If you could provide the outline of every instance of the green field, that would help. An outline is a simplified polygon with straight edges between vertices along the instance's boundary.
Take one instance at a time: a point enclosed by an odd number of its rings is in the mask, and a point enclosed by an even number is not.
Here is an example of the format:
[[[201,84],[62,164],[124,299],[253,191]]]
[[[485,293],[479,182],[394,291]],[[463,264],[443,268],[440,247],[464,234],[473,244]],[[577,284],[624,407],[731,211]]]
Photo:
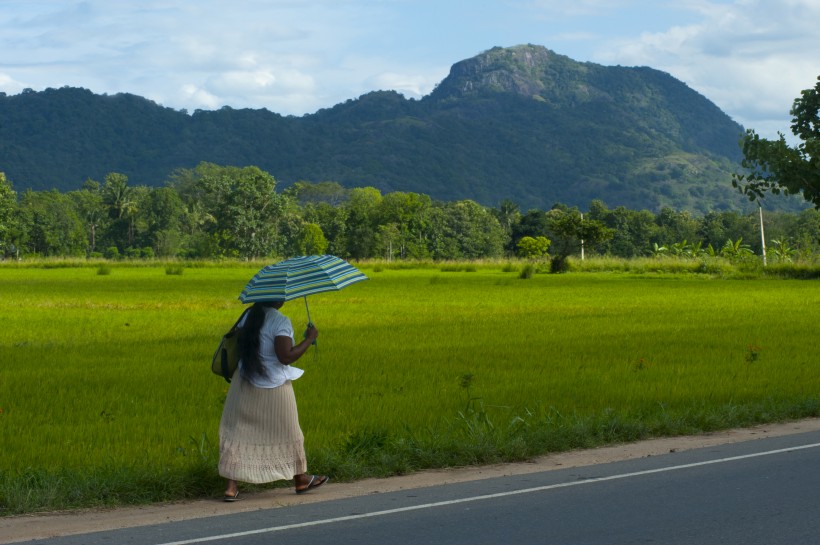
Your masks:
[[[433,265],[405,269],[363,265],[370,279],[339,292],[309,297],[311,316],[320,331],[319,345],[296,364],[307,372],[295,385],[311,470],[331,473],[337,480],[402,473],[424,468],[527,458],[541,453],[660,435],[681,434],[820,414],[820,284],[815,280],[753,279],[729,280],[694,274],[584,272],[561,275],[537,274],[526,280],[496,264],[449,272]],[[160,501],[220,494],[223,485],[216,472],[218,424],[227,384],[208,370],[219,337],[243,309],[236,297],[259,263],[185,268],[182,274],[166,274],[165,267],[113,266],[106,275],[94,268],[0,268],[0,514],[86,505]],[[303,301],[290,302],[283,307],[298,331],[307,322]]]

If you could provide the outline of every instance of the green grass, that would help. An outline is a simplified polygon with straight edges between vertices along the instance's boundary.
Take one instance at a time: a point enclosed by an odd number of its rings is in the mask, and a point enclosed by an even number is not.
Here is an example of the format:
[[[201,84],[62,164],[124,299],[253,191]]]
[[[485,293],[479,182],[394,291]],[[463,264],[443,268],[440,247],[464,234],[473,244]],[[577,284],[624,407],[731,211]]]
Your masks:
[[[775,278],[759,274],[748,281],[720,273],[591,272],[520,277],[519,269],[505,263],[397,265],[376,261],[362,266],[371,279],[338,292],[309,297],[311,317],[321,331],[318,346],[296,364],[307,372],[295,385],[311,470],[330,473],[338,480],[404,473],[424,468],[524,459],[543,453],[654,436],[697,432],[820,414],[820,343],[815,332],[820,312],[820,288],[816,281]],[[236,296],[260,264],[185,265],[184,274],[166,274],[166,263],[147,268],[113,264],[108,275],[97,275],[97,265],[50,268],[0,267],[0,446],[0,512],[5,514],[81,506],[162,501],[220,494],[223,485],[216,472],[218,422],[228,384],[209,372],[210,359],[220,337],[242,310]],[[303,301],[292,301],[283,308],[299,331],[308,320]]]

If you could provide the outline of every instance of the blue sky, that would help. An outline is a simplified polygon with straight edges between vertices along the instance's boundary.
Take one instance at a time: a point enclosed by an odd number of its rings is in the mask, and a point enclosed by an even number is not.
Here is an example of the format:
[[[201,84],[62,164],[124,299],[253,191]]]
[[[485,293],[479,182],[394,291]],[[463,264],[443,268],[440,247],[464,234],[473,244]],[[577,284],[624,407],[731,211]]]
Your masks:
[[[779,130],[790,137],[790,107],[802,89],[813,88],[820,73],[820,0],[304,0],[0,0],[0,91],[13,95],[27,88],[83,87],[97,93],[131,92],[175,109],[266,108],[280,114],[304,115],[377,89],[394,89],[413,99],[426,95],[448,74],[451,65],[495,46],[538,44],[579,61],[626,66],[648,66],[668,72],[711,100],[739,123],[773,139]]]

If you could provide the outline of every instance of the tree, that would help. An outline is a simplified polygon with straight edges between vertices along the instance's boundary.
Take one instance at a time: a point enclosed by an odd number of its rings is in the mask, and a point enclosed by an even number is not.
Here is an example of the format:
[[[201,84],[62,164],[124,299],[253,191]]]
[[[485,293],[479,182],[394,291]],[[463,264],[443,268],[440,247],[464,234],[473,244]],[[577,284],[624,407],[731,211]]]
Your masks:
[[[408,257],[412,258],[427,257],[426,233],[428,226],[428,214],[432,199],[427,195],[409,192],[392,192],[385,195],[380,202],[378,208],[378,220],[380,225],[395,223],[399,228],[398,251],[399,257],[404,258]]]
[[[669,207],[663,207],[656,217],[657,232],[658,242],[667,246],[683,240],[694,240],[698,239],[697,233],[698,229],[698,224],[688,211],[676,211]]]
[[[392,261],[397,252],[400,247],[401,233],[398,223],[389,223],[378,226],[376,238],[376,251],[388,261]]]
[[[795,242],[799,256],[806,258],[820,251],[820,211],[813,209],[808,209],[800,213],[795,222],[785,234]]]
[[[484,257],[501,257],[508,236],[492,211],[471,200],[464,200],[436,206],[442,213],[428,214],[429,240],[434,259],[474,259]]]
[[[104,227],[109,220],[106,211],[106,207],[103,201],[103,197],[99,183],[88,179],[80,190],[70,192],[68,195],[72,200],[76,211],[78,215],[84,222],[87,230],[89,243],[89,252],[93,252],[97,251],[97,236],[100,229]]]
[[[245,258],[270,255],[275,249],[278,221],[283,212],[285,199],[275,193],[276,180],[270,174],[255,167],[224,167],[208,163],[201,163],[195,168],[196,184],[209,212],[215,219],[211,234],[218,243],[220,254]]]
[[[551,241],[545,237],[541,236],[533,238],[534,237],[525,236],[518,241],[517,248],[519,257],[530,259],[537,259],[547,255]]]
[[[514,248],[518,241],[525,236],[534,237],[543,236],[547,237],[549,233],[549,223],[547,213],[541,210],[535,209],[531,209],[521,216],[518,221],[512,224],[511,244]]]
[[[744,158],[741,165],[748,170],[746,174],[733,174],[732,185],[746,195],[753,201],[762,199],[767,191],[777,195],[782,191],[786,194],[802,194],[803,198],[814,205],[815,209],[820,209],[820,75],[814,89],[802,90],[800,98],[795,99],[791,112],[792,117],[791,131],[803,142],[794,147],[788,145],[783,134],[779,132],[779,139],[773,141],[762,138],[752,129],[748,129],[742,143]]]
[[[103,202],[108,209],[108,216],[111,221],[107,234],[109,238],[104,242],[108,246],[116,246],[121,250],[127,248],[133,238],[132,220],[137,204],[134,198],[134,190],[128,184],[128,177],[122,174],[113,172],[106,175],[102,190]]]
[[[12,188],[11,183],[7,181],[5,174],[0,171],[0,257],[4,256],[8,250],[14,250],[14,246],[11,240],[12,234],[15,230],[14,225],[16,219],[15,213],[17,202],[16,192]]]
[[[718,248],[722,246],[727,239],[736,240],[741,237],[746,240],[759,240],[759,231],[757,213],[745,216],[735,211],[728,211],[716,212],[708,212],[701,220],[698,230],[698,237],[703,241],[703,245]]]
[[[152,245],[153,241],[148,234],[149,228],[146,213],[150,208],[150,200],[154,190],[147,186],[142,185],[133,187],[131,191],[131,196],[132,204],[127,208],[123,218],[127,223],[127,231],[126,248],[130,248],[132,251],[138,248]]]
[[[630,210],[622,206],[609,210],[601,200],[593,200],[590,205],[588,219],[599,221],[615,231],[612,239],[601,243],[599,251],[603,253],[620,257],[629,258],[643,255],[654,254],[651,241],[656,238],[657,228],[655,215],[647,210],[638,211]]]
[[[492,209],[493,214],[495,215],[499,223],[508,235],[512,234],[513,227],[521,218],[520,208],[515,202],[509,199],[504,199],[499,204],[498,209]]]
[[[29,190],[24,193],[19,204],[24,228],[27,232],[24,246],[28,253],[44,256],[82,256],[86,254],[88,242],[82,220],[78,216],[69,197],[60,193],[56,190],[35,192]]]
[[[345,258],[347,255],[347,219],[348,209],[340,205],[335,206],[325,202],[317,202],[304,205],[302,216],[306,222],[316,224],[320,227],[323,234],[327,241],[326,249],[330,254]]]
[[[324,235],[320,226],[314,223],[307,223],[303,226],[300,241],[300,253],[303,255],[320,255],[325,253],[328,243]]]
[[[276,255],[280,255],[284,257],[293,257],[305,254],[304,246],[302,242],[304,235],[305,222],[295,209],[287,206],[285,210],[278,219],[276,228],[278,236],[274,250]],[[292,199],[286,197],[287,202]]]
[[[372,187],[351,189],[349,199],[345,205],[347,209],[347,255],[358,259],[372,257],[376,243],[377,223],[377,211],[383,198],[379,190]]]
[[[106,175],[104,185],[102,189],[103,198],[105,203],[109,208],[110,215],[112,219],[122,219],[133,204],[132,198],[132,191],[128,184],[128,177],[122,174],[113,172]]]
[[[582,219],[580,213],[576,210],[565,210],[556,208],[547,213],[549,230],[552,235],[553,247],[555,251],[551,263],[551,272],[564,272],[567,266],[566,259],[580,249],[581,242],[583,239],[585,247],[592,248],[607,240],[611,239],[615,231],[603,225],[599,220]]]
[[[176,191],[169,187],[150,190],[142,204],[143,208],[142,214],[145,230],[143,236],[147,244],[154,249],[156,255],[166,257],[175,255],[182,241],[182,225],[189,216],[184,204]]]

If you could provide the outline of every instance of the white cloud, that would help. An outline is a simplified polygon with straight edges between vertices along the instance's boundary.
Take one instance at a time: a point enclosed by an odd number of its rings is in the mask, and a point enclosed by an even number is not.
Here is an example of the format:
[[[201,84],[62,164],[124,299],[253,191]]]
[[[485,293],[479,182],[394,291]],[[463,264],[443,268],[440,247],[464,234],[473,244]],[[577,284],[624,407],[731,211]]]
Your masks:
[[[191,104],[196,109],[214,109],[221,106],[217,97],[203,89],[191,84],[186,84],[181,87],[178,96],[184,104]]]
[[[627,38],[609,44],[596,55],[599,61],[610,63],[645,65],[666,71],[706,96],[747,128],[753,128],[765,137],[774,138],[779,131],[789,134],[789,111],[794,100],[803,89],[813,87],[820,70],[820,35],[816,30],[816,21],[820,20],[820,2],[809,0],[737,0],[728,4],[711,1],[690,2],[685,5],[701,17],[697,24],[672,27],[663,32],[645,33],[635,38]]]
[[[820,17],[820,0],[547,0],[489,0],[466,12],[452,0],[276,0],[234,0],[230,5],[218,0],[66,0],[4,2],[0,17],[0,90],[14,94],[25,88],[81,86],[98,93],[131,92],[173,108],[264,107],[281,114],[307,114],[377,89],[394,89],[413,99],[428,94],[447,74],[451,65],[496,45],[541,44],[576,60],[625,65],[646,65],[669,72],[709,98],[744,125],[763,131],[769,125],[788,131],[788,110],[800,90],[813,86],[820,69],[820,35],[814,28]]]
[[[22,83],[17,81],[9,75],[0,72],[0,90],[7,93],[12,94],[16,94],[22,91],[26,87]]]
[[[159,103],[176,108],[218,107],[222,105],[275,108],[283,104],[296,109],[282,113],[303,113],[318,107],[318,94],[335,94],[321,88],[326,85],[350,84],[349,78],[335,80],[323,77],[361,35],[357,23],[372,32],[380,27],[373,21],[380,11],[367,3],[318,0],[310,3],[281,1],[237,0],[229,6],[216,0],[167,3],[150,0],[114,2],[100,0],[68,1],[58,6],[51,3],[20,3],[17,13],[0,14],[0,68],[10,81],[0,81],[0,90],[15,92],[20,86],[41,89],[50,86],[83,86],[99,93],[124,91],[148,96]]]
[[[447,74],[446,72],[439,76],[431,76],[421,73],[400,73],[387,71],[379,74],[367,80],[369,87],[375,90],[394,90],[402,94],[408,98],[420,99],[425,95],[430,93],[433,89]]]

